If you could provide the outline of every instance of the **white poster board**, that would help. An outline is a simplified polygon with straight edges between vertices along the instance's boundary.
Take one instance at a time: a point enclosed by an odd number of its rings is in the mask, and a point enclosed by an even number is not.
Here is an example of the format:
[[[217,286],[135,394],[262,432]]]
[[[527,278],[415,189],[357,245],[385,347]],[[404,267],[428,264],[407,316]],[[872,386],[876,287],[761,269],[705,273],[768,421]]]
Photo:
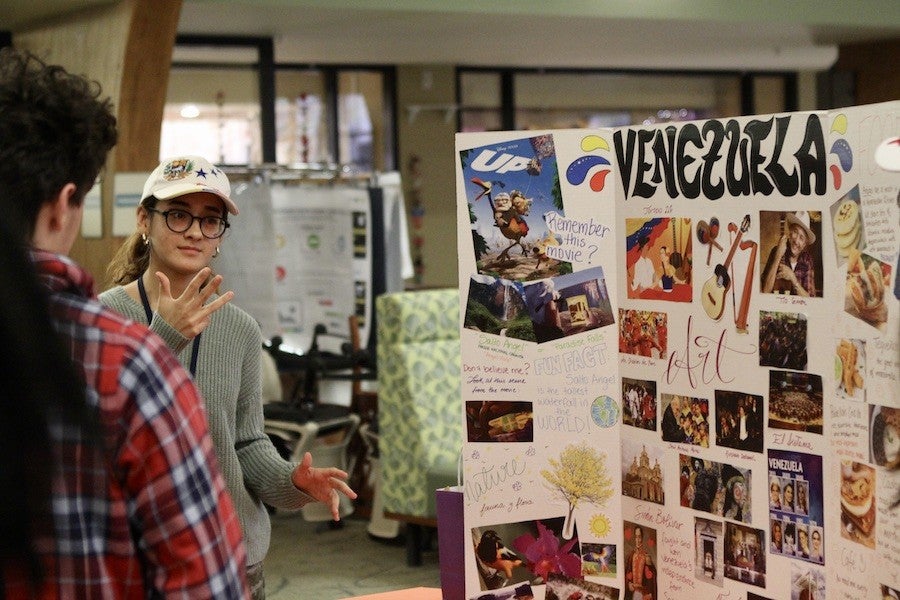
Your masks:
[[[900,588],[900,458],[900,327],[897,287],[900,102],[823,112],[785,114],[610,129],[458,134],[457,181],[460,279],[467,597],[638,598],[879,598]]]

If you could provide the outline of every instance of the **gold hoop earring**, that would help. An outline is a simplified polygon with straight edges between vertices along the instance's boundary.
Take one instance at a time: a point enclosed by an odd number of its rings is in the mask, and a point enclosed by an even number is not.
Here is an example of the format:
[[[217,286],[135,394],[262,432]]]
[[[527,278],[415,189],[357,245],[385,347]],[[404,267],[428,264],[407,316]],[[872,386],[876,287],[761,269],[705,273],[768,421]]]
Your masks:
[[[149,240],[146,234],[142,232],[141,237],[142,241],[144,245],[149,245]]]

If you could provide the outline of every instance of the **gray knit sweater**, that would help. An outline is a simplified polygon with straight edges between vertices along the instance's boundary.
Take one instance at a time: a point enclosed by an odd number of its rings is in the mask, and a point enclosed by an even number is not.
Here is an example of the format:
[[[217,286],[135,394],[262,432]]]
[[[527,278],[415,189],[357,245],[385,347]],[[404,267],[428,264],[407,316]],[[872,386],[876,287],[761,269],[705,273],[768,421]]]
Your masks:
[[[264,432],[261,398],[261,336],[258,325],[250,315],[230,302],[212,314],[210,324],[201,336],[195,380],[205,402],[211,436],[219,463],[238,514],[244,535],[249,566],[264,560],[270,541],[270,519],[262,502],[281,509],[297,509],[314,500],[292,484],[291,474],[295,465],[282,459]],[[187,370],[191,362],[193,344],[154,312],[150,328],[164,339]],[[128,295],[123,287],[115,287],[98,296],[102,303],[136,322],[146,324],[146,316],[143,306]]]

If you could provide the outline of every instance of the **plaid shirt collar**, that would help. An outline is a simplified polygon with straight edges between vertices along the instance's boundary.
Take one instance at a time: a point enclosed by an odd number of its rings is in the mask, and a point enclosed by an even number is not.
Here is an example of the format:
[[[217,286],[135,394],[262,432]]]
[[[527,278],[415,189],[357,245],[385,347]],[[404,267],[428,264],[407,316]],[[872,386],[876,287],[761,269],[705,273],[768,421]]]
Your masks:
[[[94,298],[94,279],[90,274],[78,265],[69,257],[34,248],[29,248],[29,255],[36,269],[39,278],[49,289],[53,293],[69,293],[87,298]]]

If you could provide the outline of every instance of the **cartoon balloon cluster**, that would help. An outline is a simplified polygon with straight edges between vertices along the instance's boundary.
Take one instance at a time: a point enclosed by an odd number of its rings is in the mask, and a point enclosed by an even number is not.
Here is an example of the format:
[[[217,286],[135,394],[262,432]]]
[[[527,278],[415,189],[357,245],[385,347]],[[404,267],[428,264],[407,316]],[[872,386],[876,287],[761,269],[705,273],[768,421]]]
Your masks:
[[[552,156],[555,152],[552,135],[541,135],[531,138],[531,145],[534,152],[534,156],[538,159],[543,159]]]

